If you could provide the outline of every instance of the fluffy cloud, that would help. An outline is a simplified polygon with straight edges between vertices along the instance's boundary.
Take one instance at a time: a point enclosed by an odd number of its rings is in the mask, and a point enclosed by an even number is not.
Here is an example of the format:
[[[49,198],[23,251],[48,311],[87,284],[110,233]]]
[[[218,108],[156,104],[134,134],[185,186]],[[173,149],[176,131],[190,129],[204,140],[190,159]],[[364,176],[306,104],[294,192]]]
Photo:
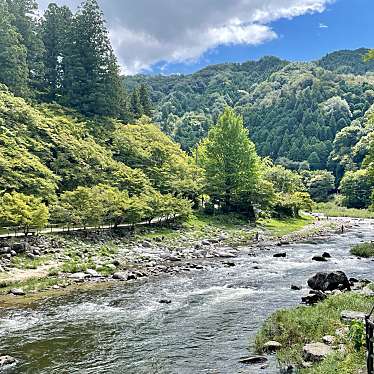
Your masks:
[[[156,0],[101,0],[100,2],[109,26],[111,39],[116,52],[124,71],[128,73],[133,73],[148,68],[153,64],[161,61],[168,62],[192,61],[198,59],[203,53],[220,45],[238,44],[255,45],[277,38],[277,34],[271,29],[271,22],[283,18],[290,18],[309,13],[322,12],[327,4],[335,0]],[[58,0],[58,4],[67,4],[74,8],[80,3],[76,0]],[[40,6],[45,7],[48,0],[39,0]]]

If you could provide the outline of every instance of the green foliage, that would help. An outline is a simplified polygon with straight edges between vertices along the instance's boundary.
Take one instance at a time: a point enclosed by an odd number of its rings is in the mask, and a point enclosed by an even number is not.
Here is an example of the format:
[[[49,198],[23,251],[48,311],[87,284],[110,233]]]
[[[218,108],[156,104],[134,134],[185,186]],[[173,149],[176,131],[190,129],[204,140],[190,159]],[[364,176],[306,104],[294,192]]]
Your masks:
[[[170,193],[177,194],[194,199],[199,195],[202,188],[202,170],[194,164],[193,160],[184,153],[177,144],[159,130],[157,126],[151,124],[146,122],[138,125],[116,126],[112,136],[112,145],[115,157],[118,161],[123,162],[134,168],[141,168],[146,173],[154,188],[165,194]]]
[[[269,180],[273,185],[276,192],[283,193],[292,193],[297,191],[301,191],[305,189],[302,179],[298,174],[292,171],[287,169],[283,166],[279,165],[273,165],[271,164],[269,168],[267,168],[265,175],[267,180]]]
[[[278,359],[283,363],[291,363],[301,365],[303,360],[302,353],[302,348],[304,344],[312,342],[321,341],[323,336],[327,335],[331,335],[335,336],[335,330],[343,325],[340,319],[340,313],[344,310],[352,310],[366,312],[372,307],[372,299],[355,293],[345,293],[345,294],[328,297],[325,301],[319,303],[312,307],[301,306],[290,310],[281,310],[274,313],[265,323],[256,338],[256,346],[258,351],[261,351],[265,341],[274,340],[282,344],[283,348],[277,353]],[[344,362],[344,366],[350,365],[353,357],[350,355],[355,355],[355,340],[342,341],[348,345],[348,357],[340,357],[340,361],[336,356],[333,363],[328,361],[326,364],[339,366],[339,362]],[[355,368],[358,369],[364,366],[364,354],[359,356],[359,360],[354,362]],[[317,373],[328,373],[325,371],[320,371],[317,365],[315,368],[304,372]],[[331,373],[351,373],[356,371],[337,371],[335,370]]]
[[[374,242],[368,242],[366,243],[361,243],[356,245],[351,249],[351,253],[354,255],[365,258],[374,257]]]
[[[43,81],[45,69],[43,58],[45,51],[40,31],[40,25],[39,18],[37,14],[37,10],[38,6],[36,0],[7,0],[9,11],[12,15],[12,26],[17,30],[21,37],[21,41],[26,51],[26,59],[28,71],[28,83],[31,90],[30,92],[33,97],[41,92],[43,85]]]
[[[119,69],[116,58],[112,49],[102,13],[96,0],[85,0],[73,18],[72,24],[68,34],[68,43],[66,48],[64,84],[64,99],[67,104],[83,113],[91,115],[107,115],[115,117],[120,117],[124,115],[123,111],[125,95],[123,86],[119,76]]]
[[[344,50],[331,53],[326,56],[319,61],[319,65],[328,70],[335,71],[340,73],[349,74],[361,74],[363,75],[368,72],[372,72],[374,69],[374,63],[368,63],[364,60],[370,61],[365,57],[370,57],[370,51],[367,49],[361,48],[356,50]]]
[[[28,70],[26,58],[27,58],[27,52],[26,48],[22,43],[22,38],[16,27],[13,26],[11,22],[11,17],[6,0],[0,0],[0,43],[1,47],[0,56],[0,82],[5,84],[16,94],[20,96],[26,96],[28,92]]]
[[[332,173],[328,171],[324,170],[318,170],[316,171],[305,171],[301,172],[304,182],[313,200],[319,202],[324,202],[328,200],[330,195],[332,194],[335,188],[335,179]]]
[[[242,118],[236,115],[232,109],[226,108],[216,125],[211,128],[206,139],[201,146],[201,162],[205,170],[207,182],[206,191],[211,197],[216,202],[226,211],[230,211],[236,205],[245,209],[251,215],[253,215],[253,202],[250,194],[255,191],[259,176],[259,159],[256,153],[254,144],[249,140],[248,131],[244,128]]]
[[[45,97],[47,101],[55,101],[60,100],[64,87],[64,75],[66,64],[67,42],[72,22],[72,11],[66,6],[60,7],[53,3],[50,3],[44,14],[41,31],[43,41],[45,49],[44,60],[45,70],[44,83]]]
[[[151,97],[155,107],[154,119],[165,132],[181,143],[182,148],[190,151],[206,134],[209,128],[226,106],[231,106],[243,115],[245,126],[250,129],[252,138],[261,156],[270,156],[274,161],[284,157],[304,168],[308,166],[303,162],[309,159],[312,169],[322,169],[326,168],[336,134],[356,120],[362,121],[365,114],[374,101],[374,82],[371,76],[341,75],[346,71],[337,69],[327,70],[334,66],[347,65],[356,74],[374,71],[373,65],[362,62],[362,56],[367,52],[360,50],[350,52],[352,59],[346,61],[343,52],[336,55],[332,64],[332,55],[316,63],[289,63],[269,56],[256,62],[251,61],[241,64],[213,65],[189,76],[153,77],[143,76],[125,77],[125,83],[130,89],[145,83],[150,87]],[[340,161],[340,153],[338,159],[331,163],[331,169],[335,169]],[[357,152],[357,159],[353,162],[359,162],[361,154]],[[339,154],[339,147],[335,146],[335,152]]]
[[[16,192],[6,193],[0,197],[0,215],[3,226],[5,225],[21,227],[26,234],[30,231],[31,228],[40,229],[44,228],[47,225],[49,217],[49,211],[46,205],[39,199],[33,196],[24,195],[24,194]]]
[[[364,322],[360,321],[353,321],[350,326],[349,331],[349,338],[352,343],[355,350],[359,352],[365,344],[366,341],[365,336],[366,335]]]
[[[344,176],[341,182],[340,186],[340,190],[343,196],[344,196],[343,203],[346,207],[351,208],[366,208],[370,205],[371,199],[371,195],[374,188],[374,182],[373,178],[367,170],[363,169],[356,171],[348,171]]]
[[[314,211],[324,214],[329,217],[342,217],[363,218],[374,218],[374,212],[368,210],[362,209],[356,209],[343,207],[337,204],[336,201],[332,201],[325,203],[319,203],[315,205]]]
[[[314,205],[313,201],[310,196],[308,192],[302,192],[298,191],[293,193],[279,193],[276,195],[276,199],[273,204],[273,208],[276,216],[281,217],[294,217],[296,218],[300,216],[300,210],[308,211],[312,210]]]

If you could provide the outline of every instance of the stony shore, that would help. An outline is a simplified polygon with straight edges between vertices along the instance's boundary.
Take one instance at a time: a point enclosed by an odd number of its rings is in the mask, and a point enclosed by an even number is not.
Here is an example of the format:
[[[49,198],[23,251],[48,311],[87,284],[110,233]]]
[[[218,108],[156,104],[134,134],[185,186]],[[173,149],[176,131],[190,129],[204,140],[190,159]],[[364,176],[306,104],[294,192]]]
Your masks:
[[[110,284],[114,282],[126,282],[148,277],[194,271],[220,266],[235,266],[234,258],[244,251],[255,257],[257,251],[266,250],[273,246],[279,246],[303,240],[312,240],[329,237],[340,230],[342,223],[338,220],[316,220],[300,230],[281,237],[275,237],[260,226],[254,227],[248,224],[231,227],[221,227],[209,224],[198,230],[176,227],[172,229],[145,228],[135,234],[128,231],[113,232],[107,231],[84,233],[59,234],[30,237],[26,240],[14,239],[0,241],[0,306],[6,307],[13,304],[17,304],[76,289],[83,286],[87,287]],[[345,220],[344,225],[347,229],[353,222]]]

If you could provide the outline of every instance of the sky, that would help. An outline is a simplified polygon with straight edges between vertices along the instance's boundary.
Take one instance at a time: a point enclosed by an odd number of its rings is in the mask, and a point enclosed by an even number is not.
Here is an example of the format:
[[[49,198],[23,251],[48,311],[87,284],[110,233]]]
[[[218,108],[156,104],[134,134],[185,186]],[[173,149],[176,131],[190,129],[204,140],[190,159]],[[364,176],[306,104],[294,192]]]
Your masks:
[[[341,49],[354,49],[362,47],[374,48],[374,0],[135,0],[99,0],[105,16],[112,43],[124,74],[189,74],[208,65],[227,62],[242,62],[270,55],[293,61],[308,61],[317,59],[333,51]],[[53,0],[60,5],[69,5],[74,11],[81,0]],[[41,10],[45,9],[50,0],[38,0]]]

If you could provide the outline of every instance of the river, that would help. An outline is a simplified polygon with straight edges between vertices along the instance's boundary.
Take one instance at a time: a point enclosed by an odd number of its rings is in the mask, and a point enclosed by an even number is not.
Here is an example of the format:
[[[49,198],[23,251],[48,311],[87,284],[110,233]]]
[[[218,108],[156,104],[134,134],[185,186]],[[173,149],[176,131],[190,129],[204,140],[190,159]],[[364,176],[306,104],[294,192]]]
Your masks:
[[[104,289],[78,292],[38,302],[26,308],[0,310],[0,354],[9,354],[19,359],[19,364],[6,373],[28,373],[55,374],[70,373],[183,374],[205,373],[214,374],[253,373],[278,373],[275,358],[270,358],[269,365],[266,369],[242,365],[238,362],[239,358],[253,353],[254,336],[267,316],[277,309],[296,306],[305,292],[306,280],[318,270],[343,270],[350,276],[372,278],[374,265],[371,260],[358,259],[348,254],[351,245],[368,240],[374,240],[374,222],[357,220],[351,229],[343,234],[314,242],[293,244],[256,252],[256,257],[250,256],[246,249],[234,260],[236,267],[217,267],[170,276],[161,276],[131,283],[119,283]],[[313,255],[320,255],[327,250],[333,257],[327,262],[310,261]],[[303,285],[303,291],[290,291],[290,284]],[[273,254],[280,251],[287,252],[287,258],[274,258]],[[171,304],[160,304],[159,299],[171,299]]]

